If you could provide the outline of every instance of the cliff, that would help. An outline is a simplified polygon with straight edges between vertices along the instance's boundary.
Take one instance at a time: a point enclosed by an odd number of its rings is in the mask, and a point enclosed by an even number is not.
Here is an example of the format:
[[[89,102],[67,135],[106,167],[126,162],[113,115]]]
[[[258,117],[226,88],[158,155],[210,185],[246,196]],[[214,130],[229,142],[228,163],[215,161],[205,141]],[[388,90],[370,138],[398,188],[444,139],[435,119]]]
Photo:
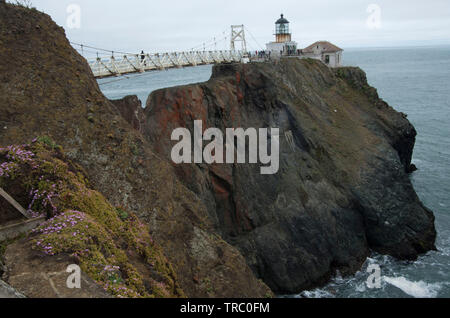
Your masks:
[[[287,60],[274,64],[270,63],[215,65],[212,77],[207,83],[164,89],[152,93],[143,112],[138,99],[131,97],[111,102],[102,95],[86,61],[72,49],[61,28],[55,25],[46,14],[10,5],[0,8],[0,146],[19,145],[34,147],[30,141],[39,136],[38,142],[53,146],[43,151],[50,158],[64,162],[82,180],[89,191],[94,191],[109,212],[105,219],[100,217],[93,206],[63,199],[61,209],[83,213],[84,221],[97,225],[98,231],[115,233],[122,225],[120,217],[126,211],[147,230],[137,238],[152,238],[160,260],[165,260],[158,282],[165,276],[172,296],[211,297],[263,297],[272,295],[266,284],[275,292],[292,293],[323,283],[338,269],[346,275],[356,271],[372,250],[404,259],[412,259],[434,247],[435,233],[433,215],[419,200],[408,177],[416,132],[404,115],[397,112],[380,99],[375,89],[370,87],[363,72],[356,68],[330,69],[316,60]],[[192,164],[174,165],[170,158],[172,130],[184,126],[193,132],[193,120],[201,120],[204,128],[259,128],[276,127],[280,129],[280,169],[275,175],[261,175],[259,165],[247,164],[218,165]],[[45,270],[49,263],[61,267],[69,262],[74,251],[66,246],[59,246],[54,256],[28,253],[36,238],[30,235],[5,247],[5,264],[12,277],[21,277],[31,263]],[[14,186],[7,179],[4,184],[8,191],[25,206],[29,205],[25,184]],[[98,272],[92,269],[90,257],[79,261],[89,278],[98,281]],[[137,251],[120,244],[122,239],[111,234],[116,248],[129,258]],[[145,259],[133,264],[142,277],[147,277]],[[149,295],[165,296],[151,288],[152,283],[142,286]],[[18,281],[3,279],[13,287],[24,286]],[[32,286],[45,285],[46,281],[33,280]],[[69,185],[81,182],[70,178]],[[58,234],[48,240],[57,242]],[[77,191],[75,196],[88,200]]]
[[[177,180],[173,167],[153,152],[148,142],[121,116],[121,111],[102,94],[86,61],[70,46],[62,28],[57,26],[48,16],[37,11],[8,4],[0,7],[0,147],[28,144],[37,136],[47,136],[62,148],[65,157],[83,168],[92,189],[102,194],[111,206],[123,208],[135,214],[145,226],[172,266],[180,287],[187,297],[263,297],[271,295],[270,290],[255,277],[238,250],[216,235],[203,202]],[[63,252],[61,256],[49,256],[53,262],[68,265]],[[23,192],[10,190],[10,194],[16,198],[25,197]],[[10,267],[22,260],[10,258],[5,266]],[[6,247],[6,255],[14,252],[14,245]],[[34,281],[37,286],[49,283],[43,279]],[[26,208],[29,202],[23,201]]]
[[[222,65],[215,66],[211,80],[206,83],[165,89],[151,93],[145,110],[146,122],[144,135],[158,153],[169,161],[172,147],[171,132],[178,127],[188,127],[193,135],[193,121],[197,119],[203,121],[203,129],[216,127],[223,131],[230,127],[254,128],[280,127],[280,169],[275,175],[260,175],[259,165],[243,164],[226,165],[184,164],[176,166],[178,178],[204,201],[216,228],[225,240],[239,249],[255,273],[275,291],[282,293],[294,293],[325,281],[338,269],[344,274],[356,271],[372,250],[404,259],[415,259],[417,255],[434,248],[435,232],[433,214],[419,201],[408,176],[416,131],[403,114],[397,112],[378,97],[376,90],[368,85],[364,72],[357,68],[341,68],[334,71],[318,61],[290,59],[275,63],[265,63]]]

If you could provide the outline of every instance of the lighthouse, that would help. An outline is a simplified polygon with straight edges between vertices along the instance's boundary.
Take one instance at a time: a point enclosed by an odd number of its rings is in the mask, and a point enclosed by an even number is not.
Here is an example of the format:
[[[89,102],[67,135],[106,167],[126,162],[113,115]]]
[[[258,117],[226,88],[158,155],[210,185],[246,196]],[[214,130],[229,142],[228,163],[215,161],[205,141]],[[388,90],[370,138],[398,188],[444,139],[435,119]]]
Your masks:
[[[297,42],[292,41],[292,35],[290,32],[290,24],[289,22],[282,13],[281,16],[275,23],[275,42],[271,42],[266,44],[267,50],[271,52],[272,56],[291,55],[295,55],[297,51]]]
[[[280,19],[277,20],[275,24],[276,25],[275,32],[276,39],[276,43],[282,43],[291,42],[291,34],[289,30],[289,22],[286,18],[285,19],[283,14],[282,13]]]

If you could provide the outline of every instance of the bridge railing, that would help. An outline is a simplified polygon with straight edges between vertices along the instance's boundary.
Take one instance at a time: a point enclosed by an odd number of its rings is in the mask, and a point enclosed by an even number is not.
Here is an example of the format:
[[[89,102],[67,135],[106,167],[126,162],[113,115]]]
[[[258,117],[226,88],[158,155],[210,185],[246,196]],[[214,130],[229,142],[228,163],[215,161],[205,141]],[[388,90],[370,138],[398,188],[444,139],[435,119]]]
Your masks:
[[[194,51],[190,52],[180,52],[156,54],[130,54],[119,57],[102,58],[98,58],[94,61],[90,61],[89,64],[95,77],[99,78],[139,72],[144,72],[154,70],[162,70],[170,68],[175,68],[210,64],[226,62],[240,62],[244,56],[244,52],[240,51]]]

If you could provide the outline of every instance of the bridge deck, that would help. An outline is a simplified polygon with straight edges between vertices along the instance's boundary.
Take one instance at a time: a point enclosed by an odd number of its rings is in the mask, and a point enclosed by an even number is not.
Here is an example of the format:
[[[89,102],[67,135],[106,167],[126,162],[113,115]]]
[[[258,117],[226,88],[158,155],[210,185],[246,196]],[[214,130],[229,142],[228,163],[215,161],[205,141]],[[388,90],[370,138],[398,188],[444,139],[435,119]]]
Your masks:
[[[120,58],[111,57],[106,59],[98,58],[94,61],[88,62],[95,77],[100,78],[115,76],[133,73],[140,73],[153,70],[162,70],[170,68],[177,68],[181,67],[203,65],[227,62],[240,62],[245,54],[241,51],[199,51],[195,52],[185,52],[154,54],[146,54],[124,55]]]

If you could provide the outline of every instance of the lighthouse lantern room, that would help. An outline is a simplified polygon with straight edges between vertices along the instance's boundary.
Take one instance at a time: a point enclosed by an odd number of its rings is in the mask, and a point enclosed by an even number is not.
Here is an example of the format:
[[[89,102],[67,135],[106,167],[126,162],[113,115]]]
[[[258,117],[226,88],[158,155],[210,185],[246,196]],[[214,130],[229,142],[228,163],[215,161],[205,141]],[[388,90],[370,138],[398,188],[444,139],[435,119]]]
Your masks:
[[[286,18],[285,19],[283,14],[281,14],[281,18],[276,21],[276,29],[275,33],[276,37],[276,41],[277,43],[281,43],[290,42],[291,40],[291,35],[289,29],[289,22]]]

